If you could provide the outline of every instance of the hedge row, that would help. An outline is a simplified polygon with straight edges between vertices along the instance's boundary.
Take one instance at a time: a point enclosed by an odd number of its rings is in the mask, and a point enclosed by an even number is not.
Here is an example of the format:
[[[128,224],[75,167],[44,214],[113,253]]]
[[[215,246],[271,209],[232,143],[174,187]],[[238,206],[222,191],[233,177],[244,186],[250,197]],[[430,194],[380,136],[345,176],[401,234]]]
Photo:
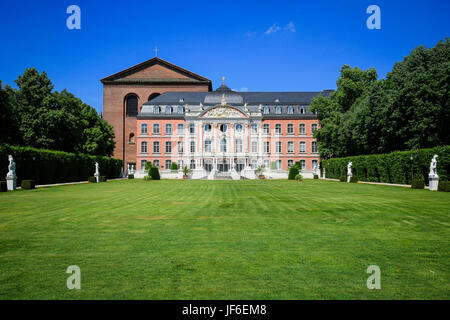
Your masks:
[[[412,177],[410,156],[413,155],[413,170],[414,180],[423,180],[426,185],[428,185],[428,178],[430,162],[434,154],[438,154],[437,165],[437,170],[440,180],[447,180],[450,176],[450,146],[443,146],[430,149],[422,149],[407,151],[400,151],[387,154],[382,154],[362,156],[357,156],[341,158],[334,158],[326,160],[322,160],[321,169],[325,169],[326,178],[338,179],[342,176],[347,176],[347,163],[352,160],[352,175],[357,177],[359,181],[377,182],[401,184],[411,184]]]
[[[82,154],[76,154],[58,151],[6,145],[0,145],[0,178],[5,177],[8,171],[8,155],[12,155],[16,164],[16,174],[18,178],[17,185],[21,185],[21,180],[34,180],[37,185],[81,181],[87,181],[89,176],[93,176],[95,172],[95,162],[99,163],[100,174],[105,175],[108,179],[120,177],[122,165],[122,160],[115,159],[101,156],[94,156]]]

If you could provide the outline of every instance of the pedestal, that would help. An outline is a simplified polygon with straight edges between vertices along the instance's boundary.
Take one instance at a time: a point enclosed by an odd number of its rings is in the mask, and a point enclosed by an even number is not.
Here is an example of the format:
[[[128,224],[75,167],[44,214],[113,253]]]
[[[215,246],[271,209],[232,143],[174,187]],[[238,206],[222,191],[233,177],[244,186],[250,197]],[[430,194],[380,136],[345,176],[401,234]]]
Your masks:
[[[99,183],[100,182],[99,179],[99,174],[98,173],[94,174],[94,175],[96,179],[96,182]]]
[[[350,180],[352,176],[350,175],[348,175],[347,178],[347,182],[350,182]]]
[[[435,176],[429,176],[429,190],[432,191],[436,191],[438,190],[439,178],[437,175]]]
[[[15,176],[7,176],[6,179],[7,183],[7,187],[8,191],[16,190],[16,185],[17,177]]]

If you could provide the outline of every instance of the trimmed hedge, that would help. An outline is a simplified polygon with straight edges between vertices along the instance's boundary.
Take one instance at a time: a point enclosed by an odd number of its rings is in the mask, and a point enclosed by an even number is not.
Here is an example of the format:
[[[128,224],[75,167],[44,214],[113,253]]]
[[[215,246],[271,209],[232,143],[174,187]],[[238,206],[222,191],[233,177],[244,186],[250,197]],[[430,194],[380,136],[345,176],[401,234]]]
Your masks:
[[[437,173],[443,180],[450,176],[450,146],[443,146],[430,149],[421,149],[409,151],[399,151],[386,154],[382,154],[359,156],[340,158],[333,158],[326,160],[322,160],[321,168],[325,168],[326,178],[330,178],[339,179],[342,175],[346,176],[347,172],[347,163],[352,160],[352,167],[353,175],[357,176],[360,181],[377,182],[401,184],[411,184],[411,166],[410,155],[413,154],[413,171],[414,179],[419,179],[423,180],[425,184],[428,184],[428,176],[430,163],[434,154],[438,154],[437,165]]]
[[[28,190],[31,189],[35,189],[35,181],[33,180],[22,180],[21,184],[21,188],[24,189]]]
[[[128,179],[134,179],[134,174],[129,174],[128,177]]]
[[[178,165],[174,162],[172,162],[171,167],[170,169],[173,170],[178,170]]]
[[[422,180],[413,180],[411,187],[411,188],[416,189],[424,189],[425,185],[424,181]]]
[[[339,179],[340,182],[347,182],[347,176],[340,176]]]
[[[9,191],[7,189],[7,182],[5,181],[0,181],[0,192],[5,192]]]
[[[89,176],[93,175],[95,171],[95,162],[99,163],[100,170],[102,174],[109,178],[116,178],[120,177],[122,165],[122,160],[107,157],[78,154],[28,147],[24,147],[5,145],[0,145],[0,176],[6,176],[8,169],[8,155],[13,155],[16,166],[17,184],[20,185],[22,180],[34,180],[37,185],[48,184],[83,181],[87,181]]]
[[[438,191],[449,192],[450,192],[450,181],[439,181],[438,187]]]
[[[89,177],[88,178],[88,182],[91,183],[96,183],[97,181],[96,182],[96,177],[95,176],[91,176]]]
[[[352,176],[351,178],[350,176],[350,183],[358,183],[358,178],[356,176]]]
[[[106,176],[99,176],[99,182],[106,182],[107,180]]]
[[[319,176],[318,175],[314,175],[313,179],[314,178],[315,179],[319,179]]]
[[[150,168],[149,176],[150,175],[152,179],[153,180],[160,180],[159,168],[158,170],[158,168],[153,166],[153,167]]]
[[[297,165],[295,165],[291,167],[290,166],[289,171],[288,180],[294,180],[299,173],[299,169]]]

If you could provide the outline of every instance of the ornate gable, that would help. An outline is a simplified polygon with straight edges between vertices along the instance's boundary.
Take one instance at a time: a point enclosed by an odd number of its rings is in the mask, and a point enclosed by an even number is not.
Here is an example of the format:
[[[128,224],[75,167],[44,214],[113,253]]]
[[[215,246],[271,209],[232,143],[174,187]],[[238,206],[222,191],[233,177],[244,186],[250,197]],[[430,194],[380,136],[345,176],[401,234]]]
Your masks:
[[[241,111],[236,108],[228,106],[218,106],[207,110],[199,117],[206,118],[246,118],[247,116]]]

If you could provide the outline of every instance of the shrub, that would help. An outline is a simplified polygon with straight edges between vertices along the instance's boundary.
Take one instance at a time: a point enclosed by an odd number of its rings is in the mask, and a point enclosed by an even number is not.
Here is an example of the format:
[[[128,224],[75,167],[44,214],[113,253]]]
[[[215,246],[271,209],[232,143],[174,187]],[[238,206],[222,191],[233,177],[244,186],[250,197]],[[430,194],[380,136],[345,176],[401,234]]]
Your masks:
[[[21,184],[21,188],[24,189],[28,190],[31,189],[35,189],[35,181],[33,180],[22,180]]]
[[[106,182],[107,180],[106,176],[99,176],[99,182]]]
[[[172,162],[171,167],[170,169],[173,170],[178,170],[178,165],[174,162]]]
[[[88,178],[88,182],[91,183],[96,183],[97,181],[96,182],[96,177],[94,176],[89,176]]]
[[[151,181],[152,179],[153,178],[149,175],[148,175],[144,177],[144,180],[147,181]]]
[[[314,175],[314,179],[319,179],[319,176],[318,175]]]
[[[356,176],[352,176],[351,178],[350,176],[350,183],[357,183],[358,182],[358,178]]]
[[[345,176],[340,176],[339,180],[341,181],[339,182],[346,182],[347,181],[347,177]]]
[[[148,171],[149,171],[152,166],[153,166],[151,161],[147,161],[145,165],[145,170]]]
[[[289,171],[288,180],[294,180],[299,173],[299,170],[297,166],[294,166],[290,167]]]
[[[425,182],[422,180],[413,180],[411,187],[411,188],[416,189],[424,189],[425,185]]]
[[[438,187],[438,191],[449,192],[450,192],[450,181],[439,181]]]
[[[149,176],[150,175],[152,180],[160,180],[160,178],[159,169],[157,167],[154,167],[150,168]]]
[[[303,180],[303,178],[301,174],[297,174],[295,177],[295,180],[299,182]]]
[[[5,181],[0,181],[0,192],[5,192],[9,191],[7,189],[7,182]]]
[[[128,177],[128,179],[134,179],[134,174],[129,174]]]

